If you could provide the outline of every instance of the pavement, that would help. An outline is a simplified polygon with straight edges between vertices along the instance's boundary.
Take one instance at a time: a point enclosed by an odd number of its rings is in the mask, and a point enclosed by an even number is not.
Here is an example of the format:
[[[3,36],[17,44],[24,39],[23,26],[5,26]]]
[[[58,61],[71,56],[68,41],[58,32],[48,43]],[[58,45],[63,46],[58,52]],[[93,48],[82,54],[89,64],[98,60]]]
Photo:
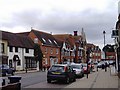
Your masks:
[[[18,74],[22,74],[29,73],[38,72],[40,70],[28,70],[27,73],[24,69],[24,71],[17,71],[16,70],[15,75]]]
[[[106,73],[104,69],[99,69],[99,70],[92,73],[88,75],[88,78],[86,77],[79,79],[78,81],[71,84],[64,88],[119,88],[120,90],[120,80],[115,72],[114,70],[113,72],[113,68],[115,67],[111,66],[109,69],[108,67]]]
[[[76,82],[71,83],[65,87],[61,89],[72,88],[90,88],[90,89],[94,88],[92,89],[97,88],[107,88],[111,89],[109,88],[115,89],[119,89],[120,90],[120,80],[117,75],[115,71],[113,66],[112,65],[109,69],[108,67],[106,73],[104,69],[98,69],[98,72],[97,70],[93,70],[95,71],[91,73],[88,75],[88,79],[87,76],[84,77],[80,79],[77,79]],[[42,83],[37,83],[37,84],[29,86],[29,88],[32,87],[40,88],[36,86],[40,86],[41,84]]]

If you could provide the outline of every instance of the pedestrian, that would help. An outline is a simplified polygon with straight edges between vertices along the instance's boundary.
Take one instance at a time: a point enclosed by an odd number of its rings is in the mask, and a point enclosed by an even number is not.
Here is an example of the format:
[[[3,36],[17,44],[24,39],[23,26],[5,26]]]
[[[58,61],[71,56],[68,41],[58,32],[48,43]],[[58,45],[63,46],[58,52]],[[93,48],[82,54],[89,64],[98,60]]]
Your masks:
[[[97,67],[97,72],[98,70],[98,65]]]
[[[105,62],[105,73],[107,70],[107,62]]]
[[[46,69],[45,65],[43,65],[43,71],[47,70]]]
[[[43,70],[44,72],[46,68],[45,61],[43,61]]]

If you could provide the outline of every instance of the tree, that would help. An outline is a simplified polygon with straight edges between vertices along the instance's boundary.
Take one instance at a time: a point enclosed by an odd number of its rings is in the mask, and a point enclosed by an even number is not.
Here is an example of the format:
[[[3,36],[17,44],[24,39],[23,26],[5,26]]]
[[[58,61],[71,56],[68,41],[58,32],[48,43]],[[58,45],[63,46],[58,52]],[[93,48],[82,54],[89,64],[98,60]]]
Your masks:
[[[114,45],[110,45],[108,43],[104,48],[103,46],[103,51],[106,52],[115,52],[114,49]]]
[[[34,47],[34,53],[35,59],[38,63],[39,61],[39,70],[42,70],[42,63],[43,53],[42,52],[39,44],[35,44]]]

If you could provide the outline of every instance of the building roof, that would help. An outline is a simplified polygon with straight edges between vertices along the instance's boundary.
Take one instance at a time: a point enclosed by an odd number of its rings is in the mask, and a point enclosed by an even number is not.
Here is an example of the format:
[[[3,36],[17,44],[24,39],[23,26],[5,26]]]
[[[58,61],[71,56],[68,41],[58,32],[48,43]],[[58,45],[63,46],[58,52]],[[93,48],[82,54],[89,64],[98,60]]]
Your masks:
[[[70,48],[74,47],[75,43],[75,38],[70,34],[55,34],[57,35],[52,35],[60,42],[62,42],[59,44],[63,45],[61,43],[65,42],[69,45],[71,45],[68,47],[72,47]]]
[[[102,50],[98,47],[100,46],[97,46],[91,43],[87,43],[87,48],[89,48],[93,50],[94,51],[100,51]]]
[[[34,44],[32,40],[27,36],[17,35],[19,34],[9,32],[1,31],[0,31],[2,34],[2,40],[7,40],[8,42],[8,46],[18,47],[25,48],[34,48]]]
[[[41,42],[42,44],[43,42],[43,46],[44,45],[50,46],[59,47],[58,41],[53,37],[54,36],[48,33],[36,30],[32,29],[31,32],[33,32]]]

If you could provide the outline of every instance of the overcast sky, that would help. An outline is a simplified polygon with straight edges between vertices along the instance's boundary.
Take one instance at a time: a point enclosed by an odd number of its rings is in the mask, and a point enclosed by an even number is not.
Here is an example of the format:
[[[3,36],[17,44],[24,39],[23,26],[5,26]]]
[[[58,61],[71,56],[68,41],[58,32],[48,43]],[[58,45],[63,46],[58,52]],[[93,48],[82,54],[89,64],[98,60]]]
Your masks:
[[[120,0],[0,0],[0,12],[1,10],[0,17],[0,29],[5,31],[14,32],[21,32],[30,31],[32,27],[39,30],[50,33],[51,32],[54,34],[63,34],[61,33],[73,34],[73,30],[77,30],[79,35],[81,32],[81,30],[83,27],[86,34],[87,41],[88,43],[92,43],[96,45],[99,45],[101,49],[103,46],[104,41],[103,36],[103,32],[105,29],[106,33],[106,44],[113,44],[114,42],[112,38],[111,37],[111,32],[114,27],[115,29],[115,24],[117,20],[118,12],[118,1]]]

